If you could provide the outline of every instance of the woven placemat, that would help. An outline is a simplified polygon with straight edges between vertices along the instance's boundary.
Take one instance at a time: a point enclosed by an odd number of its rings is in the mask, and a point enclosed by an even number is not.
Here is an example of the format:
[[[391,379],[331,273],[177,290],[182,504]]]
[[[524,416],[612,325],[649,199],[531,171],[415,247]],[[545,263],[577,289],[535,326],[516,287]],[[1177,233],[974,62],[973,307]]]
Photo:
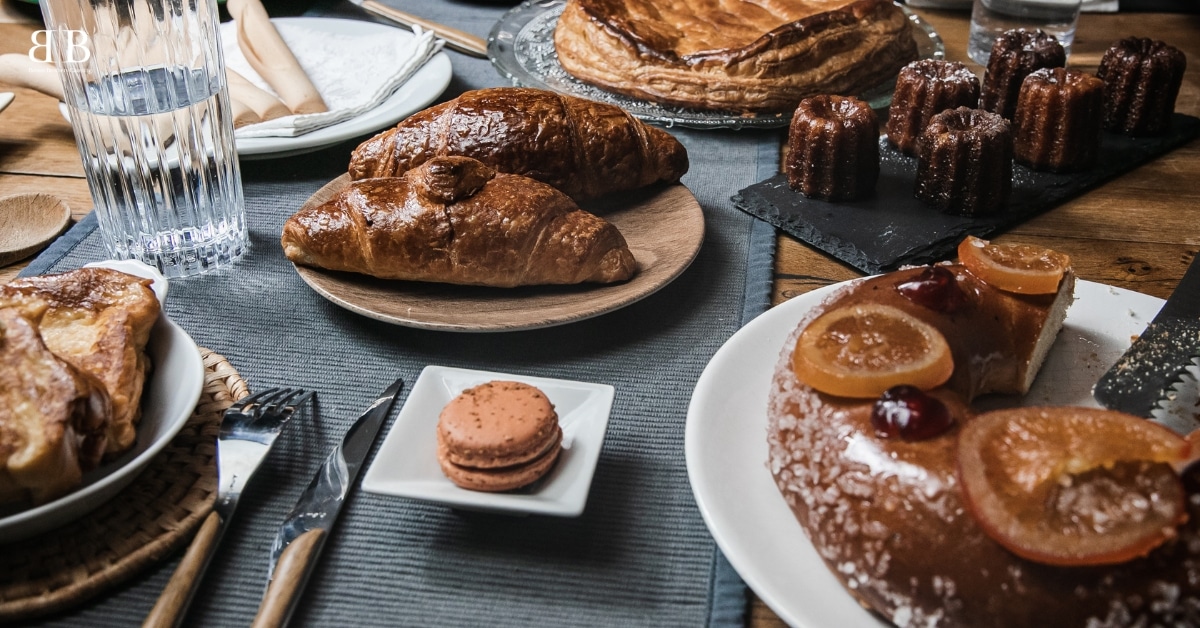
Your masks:
[[[196,410],[176,437],[123,492],[100,507],[72,523],[7,548],[0,546],[0,624],[61,611],[80,603],[132,577],[186,543],[212,507],[216,493],[215,441],[223,411],[248,392],[244,381],[224,357],[201,348],[206,378]]]

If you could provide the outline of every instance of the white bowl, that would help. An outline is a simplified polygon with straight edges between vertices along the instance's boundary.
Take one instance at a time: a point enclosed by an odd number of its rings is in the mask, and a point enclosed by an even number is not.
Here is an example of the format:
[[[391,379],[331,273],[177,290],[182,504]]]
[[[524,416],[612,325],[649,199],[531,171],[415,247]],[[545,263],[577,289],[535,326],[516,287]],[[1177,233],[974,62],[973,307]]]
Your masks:
[[[129,485],[149,463],[180,431],[196,407],[204,382],[204,367],[198,348],[190,336],[168,317],[164,310],[152,330],[147,349],[152,361],[153,369],[146,385],[142,402],[142,416],[137,431],[137,441],[131,450],[85,474],[80,488],[51,502],[0,518],[0,544],[18,541],[69,523],[103,504]],[[154,289],[160,301],[165,303],[168,281],[154,269],[140,262],[127,260],[102,262],[88,265],[110,268],[152,279]]]

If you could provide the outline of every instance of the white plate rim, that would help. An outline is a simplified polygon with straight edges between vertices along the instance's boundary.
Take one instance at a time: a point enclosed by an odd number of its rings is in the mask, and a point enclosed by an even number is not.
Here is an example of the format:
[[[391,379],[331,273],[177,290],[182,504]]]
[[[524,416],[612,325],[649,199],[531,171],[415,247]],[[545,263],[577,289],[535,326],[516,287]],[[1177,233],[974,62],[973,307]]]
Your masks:
[[[514,514],[532,514],[574,517],[583,513],[604,440],[615,396],[615,388],[607,384],[427,364],[422,371],[366,473],[361,484],[364,491],[380,495],[413,499],[462,509]],[[437,417],[423,414],[422,404],[428,405],[434,396],[445,396],[445,402],[462,390],[445,388],[449,381],[480,383],[495,380],[517,381],[537,387],[545,393],[561,412],[559,418],[564,430],[564,454],[574,445],[578,453],[573,460],[560,460],[532,495],[520,492],[492,493],[465,490],[456,486],[443,476],[435,458],[426,457],[424,473],[434,480],[397,479],[396,461],[410,459],[414,451],[430,454],[435,448],[432,426],[436,424]],[[574,420],[563,414],[555,396],[565,389],[586,391],[588,409],[573,411],[587,415]],[[429,438],[419,441],[406,438],[407,431],[416,429],[417,423],[429,428]],[[559,491],[558,498],[546,498],[551,491]],[[564,471],[564,464],[573,464],[571,471]],[[570,482],[555,488],[554,482]]]
[[[169,317],[164,309],[152,329],[148,347],[154,366],[143,402],[143,416],[138,428],[139,440],[145,438],[144,431],[150,428],[146,408],[159,403],[178,410],[167,416],[157,436],[143,449],[135,444],[134,454],[128,453],[86,474],[83,487],[48,503],[0,518],[0,543],[14,542],[66,524],[108,501],[134,480],[153,458],[173,440],[193,413],[203,388],[204,367],[199,349],[191,337]],[[155,269],[139,262],[127,260],[101,262],[87,265],[112,268],[155,280],[155,292],[165,303],[167,282]],[[167,381],[160,378],[169,361],[176,376]]]
[[[842,282],[798,296],[765,312],[738,331],[713,356],[698,380],[688,409],[685,430],[685,452],[688,475],[703,520],[729,562],[758,597],[788,625],[809,628],[831,628],[835,626],[887,626],[880,618],[862,608],[845,590],[821,560],[781,496],[767,467],[766,408],[771,375],[786,337],[809,310],[849,282]],[[1130,344],[1130,336],[1141,331],[1162,306],[1163,300],[1148,295],[1081,279],[1076,286],[1076,302],[1068,312],[1066,326],[1056,342],[1085,342],[1085,333],[1099,332],[1110,345],[1094,348],[1095,376],[1112,364]],[[732,452],[717,457],[713,452]]]

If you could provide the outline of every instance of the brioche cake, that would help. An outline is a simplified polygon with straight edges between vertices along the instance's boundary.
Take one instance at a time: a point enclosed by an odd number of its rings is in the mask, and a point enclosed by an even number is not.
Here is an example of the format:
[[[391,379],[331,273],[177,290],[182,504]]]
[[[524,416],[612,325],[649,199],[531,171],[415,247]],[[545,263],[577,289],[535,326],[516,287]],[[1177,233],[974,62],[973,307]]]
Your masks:
[[[904,269],[858,281],[835,292],[802,319],[781,348],[768,399],[768,467],[781,494],[827,567],[862,606],[901,627],[1118,626],[1195,626],[1200,620],[1200,497],[1195,484],[1200,468],[1181,479],[1169,465],[1187,460],[1189,445],[1184,438],[1139,417],[1097,408],[1027,406],[986,412],[971,403],[985,393],[1020,394],[1027,392],[1061,327],[1074,290],[1069,258],[1057,252],[1024,245],[1001,247],[970,237],[959,246],[960,262]]]

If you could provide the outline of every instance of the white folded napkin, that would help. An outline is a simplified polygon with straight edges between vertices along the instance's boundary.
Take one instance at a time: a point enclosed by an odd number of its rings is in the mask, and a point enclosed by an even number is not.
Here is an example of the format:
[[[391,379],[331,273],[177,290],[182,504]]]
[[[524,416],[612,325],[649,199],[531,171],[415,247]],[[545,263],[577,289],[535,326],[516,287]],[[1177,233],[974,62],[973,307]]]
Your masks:
[[[414,27],[413,37],[402,31],[363,35],[350,35],[316,30],[294,23],[277,23],[276,28],[328,106],[327,112],[286,116],[238,128],[235,133],[236,138],[295,137],[355,117],[372,109],[388,98],[435,54],[440,51],[444,43],[430,32]],[[221,24],[221,33],[227,69],[236,71],[255,85],[271,93],[275,93],[245,59],[239,47],[234,22]]]

